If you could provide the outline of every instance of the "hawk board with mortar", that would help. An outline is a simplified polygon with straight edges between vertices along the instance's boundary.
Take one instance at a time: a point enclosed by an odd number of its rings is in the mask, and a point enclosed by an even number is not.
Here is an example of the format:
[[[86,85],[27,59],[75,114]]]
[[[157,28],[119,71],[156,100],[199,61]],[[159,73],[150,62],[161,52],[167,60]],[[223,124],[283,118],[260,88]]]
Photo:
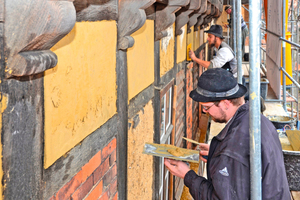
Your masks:
[[[168,144],[161,144],[149,143],[145,143],[143,151],[143,154],[153,155],[153,156],[169,158],[171,159],[185,161],[195,163],[199,163],[199,151],[188,149],[178,147]]]

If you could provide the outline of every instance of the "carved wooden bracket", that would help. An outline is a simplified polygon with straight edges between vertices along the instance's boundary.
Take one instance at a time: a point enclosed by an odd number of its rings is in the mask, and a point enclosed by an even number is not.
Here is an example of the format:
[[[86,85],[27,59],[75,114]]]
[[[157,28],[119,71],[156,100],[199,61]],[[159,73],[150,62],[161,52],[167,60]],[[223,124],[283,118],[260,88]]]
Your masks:
[[[222,0],[218,0],[218,5],[216,7],[218,8],[219,12],[218,18],[219,17],[220,17],[223,11],[223,1]]]
[[[204,18],[202,25],[199,27],[202,29],[207,27],[212,20],[213,18],[216,14],[216,10],[215,6],[210,3],[209,2],[210,6],[210,14],[206,15]]]
[[[206,12],[207,8],[207,0],[199,0],[200,2],[200,8],[193,13],[190,17],[190,19],[188,23],[188,34],[191,31],[190,28],[195,25],[197,24],[198,18],[199,17]],[[198,29],[199,28],[195,26],[194,29],[195,30],[197,31]]]
[[[211,13],[205,17],[203,22],[201,28],[203,28],[207,27],[210,22],[211,22],[213,18],[217,18],[221,16],[222,11],[223,7],[223,6],[222,2],[220,6],[220,2],[217,0],[211,0]],[[220,7],[222,6],[222,8],[220,11]],[[212,4],[213,3],[215,4]]]
[[[156,0],[120,0],[119,3],[119,10],[118,31],[118,49],[124,50],[133,46],[134,42],[134,40],[130,35],[136,31],[143,26],[146,20],[146,18],[145,9],[152,5],[155,1]]]
[[[199,27],[201,28],[199,29],[203,28],[201,27],[204,23],[204,20],[207,16],[211,14],[211,3],[209,2],[207,2],[207,8],[205,13],[201,14],[200,18],[199,16],[198,19],[197,24],[194,26]]]
[[[211,0],[211,3],[215,10],[214,14],[213,15],[214,18],[216,18],[220,17],[223,9],[223,3],[219,0]]]
[[[49,49],[57,43],[62,38],[71,31],[76,21],[76,13],[72,0],[58,0],[54,1],[42,0],[28,0],[24,1],[18,0],[5,0],[5,17],[4,26],[5,46],[5,56],[7,59],[5,72],[7,77],[18,76],[26,76],[43,72],[48,69],[53,68],[57,63],[57,56],[52,52]]]
[[[166,29],[172,25],[175,21],[176,17],[175,18],[175,14],[180,8],[189,4],[190,0],[178,1],[180,0],[169,0],[168,4],[166,5],[158,4],[156,7],[155,34],[155,39],[156,41],[162,39],[162,38],[167,36],[167,32]]]
[[[74,4],[76,11],[76,16],[77,14],[76,20],[79,21],[91,21],[112,20],[117,20],[118,14],[118,1],[116,0],[74,0]]]
[[[178,14],[176,20],[175,24],[176,26],[175,34],[177,35],[181,35],[182,34],[182,30],[181,29],[184,25],[188,23],[190,18],[189,15],[195,11],[199,9],[200,9],[201,4],[201,0],[191,0],[189,5],[186,7],[181,9]]]

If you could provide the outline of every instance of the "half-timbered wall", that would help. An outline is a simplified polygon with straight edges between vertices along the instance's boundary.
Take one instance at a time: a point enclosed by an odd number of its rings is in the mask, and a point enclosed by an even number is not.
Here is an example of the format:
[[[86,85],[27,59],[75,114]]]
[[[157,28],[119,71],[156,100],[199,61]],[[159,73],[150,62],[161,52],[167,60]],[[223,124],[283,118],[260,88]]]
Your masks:
[[[56,1],[36,0],[21,1],[17,0],[0,0],[0,46],[1,50],[0,91],[2,159],[0,174],[2,180],[0,199],[114,199],[158,199],[158,191],[160,180],[158,166],[163,166],[157,158],[142,153],[144,142],[159,142],[161,118],[161,94],[171,87],[172,95],[168,100],[174,111],[169,117],[175,118],[171,126],[173,134],[170,136],[176,146],[187,147],[186,143],[182,141],[182,136],[196,137],[199,118],[199,105],[189,99],[188,92],[196,87],[195,81],[199,74],[198,66],[188,68],[187,57],[187,45],[191,44],[195,51],[203,42],[203,30],[215,18],[219,17],[221,2],[214,4],[207,0],[97,0],[60,0]],[[165,191],[171,188],[169,196],[179,200],[183,185],[182,179],[170,179]]]

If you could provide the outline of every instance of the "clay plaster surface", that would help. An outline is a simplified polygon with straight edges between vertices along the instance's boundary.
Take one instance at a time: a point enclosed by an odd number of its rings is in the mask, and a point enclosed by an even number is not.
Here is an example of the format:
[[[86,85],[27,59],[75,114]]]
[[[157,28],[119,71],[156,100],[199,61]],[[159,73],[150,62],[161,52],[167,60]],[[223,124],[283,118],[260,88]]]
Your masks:
[[[51,49],[58,57],[58,65],[53,69],[46,71],[44,83],[45,117],[45,155],[44,160],[46,169],[48,167],[72,148],[103,124],[116,113],[116,45],[117,37],[116,22],[112,21],[103,21],[99,22],[78,22],[70,33],[60,41]]]
[[[186,60],[186,51],[187,43],[186,41],[187,25],[186,25],[181,28],[182,32],[182,34],[177,36],[177,58],[176,62],[179,63],[185,60]]]
[[[161,45],[160,50],[160,76],[162,76],[168,71],[173,68],[174,64],[174,42],[175,28],[175,22],[173,25],[169,27],[166,31],[168,32],[168,36],[161,39],[160,44]]]
[[[153,191],[152,187],[153,181],[153,156],[144,154],[142,154],[143,149],[145,142],[153,142],[153,138],[154,132],[153,128],[154,126],[153,117],[153,113],[152,100],[144,108],[144,109],[137,114],[139,117],[139,122],[137,125],[132,122],[128,132],[128,199],[151,200]],[[133,126],[137,126],[134,129]]]
[[[128,99],[130,100],[147,87],[153,83],[154,79],[154,20],[146,20],[145,24],[137,31],[131,35],[135,41],[133,47],[129,48],[127,52],[128,74]]]

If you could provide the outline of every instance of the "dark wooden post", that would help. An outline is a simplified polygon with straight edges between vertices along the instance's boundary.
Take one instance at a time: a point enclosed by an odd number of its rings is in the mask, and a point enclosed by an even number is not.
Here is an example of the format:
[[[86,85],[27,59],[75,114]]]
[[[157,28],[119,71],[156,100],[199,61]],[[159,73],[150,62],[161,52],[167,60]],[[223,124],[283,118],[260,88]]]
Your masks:
[[[75,9],[71,1],[57,1],[35,0],[19,1],[21,0],[1,0],[0,24],[1,46],[1,68],[0,72],[1,82],[1,104],[6,107],[2,114],[2,134],[3,154],[3,181],[5,185],[3,193],[5,199],[42,199],[43,187],[42,177],[43,175],[43,120],[44,116],[43,107],[43,72],[55,66],[57,62],[57,56],[49,50],[54,45],[72,29],[75,23]]]
[[[117,73],[117,110],[119,118],[119,132],[117,136],[117,140],[118,180],[118,195],[119,199],[127,200],[127,158],[128,136],[128,87],[127,64],[127,49],[133,46],[134,40],[130,35],[142,27],[146,20],[146,15],[145,10],[153,4],[156,0],[141,0],[137,1],[131,0],[120,0],[119,3],[118,33],[117,67],[116,69]]]

